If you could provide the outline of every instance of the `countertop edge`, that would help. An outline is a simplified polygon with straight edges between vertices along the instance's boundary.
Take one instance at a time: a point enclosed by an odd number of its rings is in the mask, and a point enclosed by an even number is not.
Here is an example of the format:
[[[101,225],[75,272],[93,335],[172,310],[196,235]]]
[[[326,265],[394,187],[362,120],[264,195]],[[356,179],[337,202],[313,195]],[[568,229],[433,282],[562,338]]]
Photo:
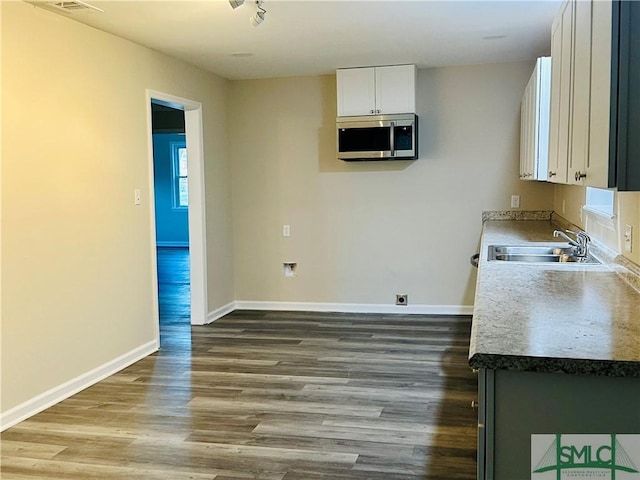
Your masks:
[[[476,353],[469,360],[469,365],[473,368],[482,368],[494,370],[511,370],[529,372],[537,372],[591,375],[625,377],[640,377],[640,364],[636,362],[599,360],[538,357],[534,357],[511,355],[486,354]]]

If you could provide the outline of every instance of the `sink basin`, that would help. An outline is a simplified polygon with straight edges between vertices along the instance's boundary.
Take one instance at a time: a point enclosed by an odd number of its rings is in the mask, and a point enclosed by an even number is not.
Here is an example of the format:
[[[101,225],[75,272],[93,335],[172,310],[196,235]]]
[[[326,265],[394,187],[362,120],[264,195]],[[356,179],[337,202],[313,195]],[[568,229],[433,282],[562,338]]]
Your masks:
[[[501,246],[489,245],[488,260],[492,261],[518,262],[525,263],[562,263],[585,264],[600,264],[600,261],[590,255],[585,258],[573,256],[573,247],[569,246],[537,245],[509,246]]]
[[[564,254],[569,255],[573,254],[574,247],[568,246],[564,247],[543,245],[544,246],[530,245],[524,246],[492,246],[496,254],[514,254],[518,255],[522,254],[529,255],[560,255]]]

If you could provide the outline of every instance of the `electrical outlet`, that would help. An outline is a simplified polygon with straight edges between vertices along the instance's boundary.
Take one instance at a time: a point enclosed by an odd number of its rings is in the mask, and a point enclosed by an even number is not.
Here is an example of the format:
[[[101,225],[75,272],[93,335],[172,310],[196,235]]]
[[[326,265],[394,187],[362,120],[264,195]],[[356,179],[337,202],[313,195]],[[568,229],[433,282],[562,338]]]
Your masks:
[[[283,265],[283,272],[285,277],[296,277],[297,262],[284,262]]]
[[[285,225],[287,224],[283,225],[283,236],[286,237],[290,237],[290,225]]]
[[[512,195],[511,198],[511,208],[516,209],[520,208],[520,196],[518,195]]]
[[[632,231],[633,229],[631,225],[627,225],[625,226],[624,235],[624,248],[626,252],[632,252]]]
[[[396,305],[400,305],[404,306],[408,305],[408,295],[406,294],[396,294]]]
[[[137,205],[141,205],[141,190],[139,189],[135,189],[134,192],[134,204]]]

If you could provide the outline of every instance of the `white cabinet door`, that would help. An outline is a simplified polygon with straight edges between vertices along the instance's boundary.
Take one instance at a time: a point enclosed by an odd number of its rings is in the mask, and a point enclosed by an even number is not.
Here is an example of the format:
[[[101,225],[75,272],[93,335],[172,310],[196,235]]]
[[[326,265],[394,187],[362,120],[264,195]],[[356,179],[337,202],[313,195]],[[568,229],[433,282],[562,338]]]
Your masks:
[[[528,103],[531,79],[525,90],[521,103],[521,122],[520,145],[520,163],[519,178],[523,180],[527,179],[527,168],[529,133],[529,101]]]
[[[521,104],[521,129],[520,152],[520,179],[525,180],[533,180],[533,161],[535,146],[535,103],[536,73],[535,70],[528,83],[523,96]]]
[[[340,69],[336,71],[337,81],[337,116],[374,115],[376,110],[375,99],[375,70],[373,66],[366,68]]]
[[[551,102],[550,123],[548,180],[555,183],[559,182],[558,175],[560,128],[559,118],[560,104],[560,91],[562,64],[561,60],[562,46],[562,18],[560,15],[554,22],[552,29],[551,46]]]
[[[558,162],[556,166],[557,175],[554,177],[554,181],[561,183],[567,183],[568,166],[570,153],[571,123],[572,91],[572,66],[573,14],[575,5],[573,1],[568,1],[564,8],[562,15],[562,19],[560,77],[560,104],[559,113]]]
[[[572,86],[572,58],[573,36],[573,14],[575,5],[573,1],[567,1],[562,7],[556,28],[553,32],[552,41],[553,70],[552,79],[552,95],[551,116],[554,136],[553,141],[558,143],[552,146],[550,159],[549,174],[549,181],[556,183],[566,183],[570,151],[572,100],[571,102]]]
[[[592,1],[575,1],[573,29],[574,35],[572,86],[571,131],[571,141],[569,155],[568,184],[584,185],[587,174],[586,170],[589,152],[589,129],[591,82],[591,17]]]
[[[551,100],[550,96],[551,84],[551,57],[544,57],[537,60],[536,74],[537,76],[535,113],[536,123],[535,154],[534,159],[533,172],[535,180],[544,181],[548,180],[549,152],[550,124],[550,118]]]
[[[551,80],[550,75],[550,57],[543,57],[538,59],[534,70],[525,90],[521,105],[521,131],[520,154],[520,179],[525,180],[546,180],[547,176],[549,145],[549,121],[550,99],[549,93]]]
[[[586,184],[594,187],[607,188],[612,186],[609,180],[610,144],[610,124],[611,98],[609,93],[611,90],[612,4],[611,0],[601,0],[592,3],[592,30],[590,111],[590,121],[589,152],[586,169],[587,175]]]
[[[416,101],[415,97],[416,87],[416,69],[415,65],[403,65],[399,66],[395,66],[375,67],[376,114],[416,113]]]

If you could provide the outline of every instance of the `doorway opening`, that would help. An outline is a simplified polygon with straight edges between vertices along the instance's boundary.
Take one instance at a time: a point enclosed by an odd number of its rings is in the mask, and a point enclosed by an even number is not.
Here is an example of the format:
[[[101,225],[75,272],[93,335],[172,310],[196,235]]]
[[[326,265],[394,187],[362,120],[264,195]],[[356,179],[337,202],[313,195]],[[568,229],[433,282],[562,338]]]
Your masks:
[[[159,317],[161,328],[173,325],[189,324],[190,320],[190,289],[188,203],[188,162],[184,111],[152,100],[151,104],[153,148],[155,224],[158,291]]]
[[[152,242],[152,277],[156,323],[156,339],[160,346],[160,303],[171,309],[162,312],[163,320],[179,322],[188,319],[191,325],[202,325],[207,323],[208,306],[207,301],[203,147],[202,108],[199,102],[156,91],[147,91],[149,130],[149,150]],[[162,153],[165,163],[164,173],[156,172],[154,157],[154,152]],[[160,192],[156,180],[156,173],[161,173],[164,179],[164,192]],[[169,298],[159,298],[159,287],[170,294]],[[171,214],[167,222],[160,216]],[[172,299],[171,295],[177,295],[180,299]],[[174,272],[166,275],[170,269]]]

